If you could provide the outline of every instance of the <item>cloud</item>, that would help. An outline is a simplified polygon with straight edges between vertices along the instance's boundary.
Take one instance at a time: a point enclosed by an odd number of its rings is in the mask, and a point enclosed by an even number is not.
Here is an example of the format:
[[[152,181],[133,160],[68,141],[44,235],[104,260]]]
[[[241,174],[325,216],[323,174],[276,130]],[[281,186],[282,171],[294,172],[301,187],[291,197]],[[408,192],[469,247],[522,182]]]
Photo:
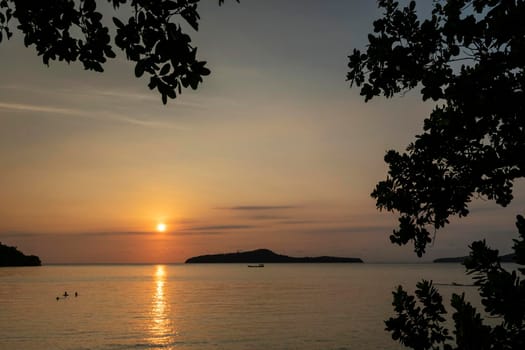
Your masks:
[[[178,231],[174,234],[181,236],[205,236],[218,235],[216,236],[229,234],[238,233],[242,231],[224,231],[220,230],[202,231],[186,231],[182,230],[184,231]]]
[[[87,236],[92,237],[97,236],[101,237],[120,236],[139,236],[150,235],[153,233],[149,231],[110,231],[108,232],[103,231],[99,232],[91,232],[75,233],[71,235],[82,236]]]
[[[245,225],[216,225],[212,226],[205,226],[191,227],[184,230],[182,231],[216,231],[231,230],[244,229],[248,229],[256,227],[257,226]]]
[[[0,232],[0,241],[3,239],[11,239],[13,238],[26,239],[42,237],[67,238],[95,238],[124,237],[133,237],[157,235],[157,233],[152,231],[95,231],[91,232],[11,232]],[[179,235],[202,234],[207,235],[228,233],[233,231],[256,228],[258,226],[246,225],[211,225],[207,226],[198,226],[162,233],[163,236]]]
[[[254,211],[273,210],[278,210],[291,209],[298,208],[297,206],[289,205],[283,205],[273,206],[270,205],[266,206],[235,206],[231,207],[217,208],[218,209],[228,210],[247,211]]]
[[[300,230],[300,232],[311,234],[340,234],[363,233],[373,233],[377,232],[384,233],[388,233],[392,232],[392,226],[351,226],[347,227],[321,227],[312,229]]]
[[[41,113],[64,114],[71,115],[84,116],[86,113],[73,109],[65,108],[50,106],[34,105],[28,104],[23,104],[3,102],[0,101],[0,109],[20,111],[36,112]]]
[[[269,220],[280,220],[284,221],[290,217],[279,215],[255,215],[253,216],[247,217],[248,219],[255,220],[262,220],[260,221]]]
[[[191,226],[184,228],[178,229],[166,234],[179,235],[219,235],[223,234],[238,233],[243,231],[241,230],[249,230],[254,228],[258,228],[258,226],[250,225],[235,225],[209,225]]]
[[[181,127],[169,122],[165,122],[154,120],[146,120],[134,118],[124,115],[112,112],[101,112],[97,113],[92,111],[88,112],[78,109],[57,107],[53,106],[26,104],[12,103],[0,101],[0,109],[15,111],[42,113],[47,114],[71,116],[102,121],[113,121],[125,124],[150,128],[155,128],[164,129],[166,128],[182,130],[186,130],[188,128]]]
[[[160,97],[155,92],[151,93],[141,93],[133,91],[129,91],[125,90],[121,87],[117,89],[101,88],[98,86],[85,85],[81,86],[77,85],[75,89],[65,88],[59,88],[55,87],[51,89],[41,89],[40,87],[12,84],[0,85],[0,89],[9,90],[15,90],[33,95],[38,94],[51,96],[54,95],[71,97],[72,96],[90,97],[91,98],[96,97],[121,98],[135,101],[138,100],[143,100],[160,101]]]
[[[26,238],[50,236],[57,237],[99,237],[122,236],[134,236],[151,235],[153,232],[143,231],[101,231],[97,232],[69,232],[71,233],[63,232],[60,233],[56,232],[12,232],[0,233],[0,238],[6,237],[13,238]]]
[[[24,238],[28,237],[28,238],[42,235],[42,234],[30,232],[4,232],[0,233],[0,239],[5,238]]]
[[[322,222],[323,221],[315,220],[284,220],[277,222],[280,224],[289,225],[308,224],[313,224]]]
[[[0,84],[0,89],[5,90],[17,90],[27,95],[58,96],[67,96],[70,100],[73,95],[84,99],[105,99],[114,103],[115,99],[119,99],[125,105],[130,102],[142,101],[157,104],[161,101],[160,96],[156,91],[138,92],[132,89],[126,89],[121,86],[114,88],[108,87],[103,89],[98,85],[94,85],[88,84],[80,85],[76,82],[77,85],[75,89],[55,87],[51,89],[43,89],[37,87],[15,84]],[[174,100],[170,101],[170,105],[174,106],[179,109],[183,108],[185,111],[196,110],[211,110],[217,105],[225,105],[234,107],[240,105],[236,99],[226,97],[205,95],[201,93],[197,94],[189,91],[183,95],[179,96]]]

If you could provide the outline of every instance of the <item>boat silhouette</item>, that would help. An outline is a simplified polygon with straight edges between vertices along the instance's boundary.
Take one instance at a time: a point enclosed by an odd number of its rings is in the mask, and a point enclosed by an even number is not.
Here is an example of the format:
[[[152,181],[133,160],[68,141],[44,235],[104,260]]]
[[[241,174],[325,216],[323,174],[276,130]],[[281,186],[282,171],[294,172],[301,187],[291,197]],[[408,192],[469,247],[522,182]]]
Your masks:
[[[259,264],[255,265],[248,265],[248,267],[257,268],[264,267],[264,264]]]

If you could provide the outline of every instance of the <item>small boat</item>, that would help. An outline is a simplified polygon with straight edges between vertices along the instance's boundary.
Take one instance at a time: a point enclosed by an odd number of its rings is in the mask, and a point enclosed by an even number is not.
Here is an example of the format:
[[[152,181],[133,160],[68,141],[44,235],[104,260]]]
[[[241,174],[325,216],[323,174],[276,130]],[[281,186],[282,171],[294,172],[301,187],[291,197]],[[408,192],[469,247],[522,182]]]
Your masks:
[[[257,268],[265,267],[264,266],[264,264],[258,264],[256,265],[248,265],[248,267]]]

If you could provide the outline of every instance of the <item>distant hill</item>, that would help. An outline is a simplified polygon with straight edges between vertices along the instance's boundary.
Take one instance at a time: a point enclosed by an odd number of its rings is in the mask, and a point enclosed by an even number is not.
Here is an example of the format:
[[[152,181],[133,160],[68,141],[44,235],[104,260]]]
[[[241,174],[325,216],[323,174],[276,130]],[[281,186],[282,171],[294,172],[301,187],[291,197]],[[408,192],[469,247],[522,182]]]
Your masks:
[[[40,266],[41,264],[40,257],[33,255],[28,256],[19,251],[16,247],[7,246],[0,243],[0,267],[15,266]]]
[[[453,257],[439,258],[434,260],[433,262],[436,263],[461,263],[468,257],[465,256],[461,257]],[[515,262],[515,255],[516,254],[512,253],[511,254],[507,254],[500,257],[502,263],[503,262]]]
[[[314,257],[291,257],[284,255],[277,254],[270,250],[266,249],[260,249],[251,251],[221,254],[205,255],[189,258],[185,263],[362,263],[363,261],[359,258],[332,257],[328,256]]]

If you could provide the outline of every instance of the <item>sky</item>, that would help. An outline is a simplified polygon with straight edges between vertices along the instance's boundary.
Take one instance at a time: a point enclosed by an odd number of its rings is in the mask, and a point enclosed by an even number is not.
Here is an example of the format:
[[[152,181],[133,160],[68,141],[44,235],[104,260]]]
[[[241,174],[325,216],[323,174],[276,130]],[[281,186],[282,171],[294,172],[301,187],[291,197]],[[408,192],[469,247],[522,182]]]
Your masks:
[[[359,257],[368,262],[427,262],[437,257],[466,255],[471,241],[485,238],[491,246],[509,253],[515,233],[514,219],[525,203],[524,186],[518,182],[513,203],[505,209],[482,199],[472,202],[472,214],[440,230],[424,258],[416,258],[412,246],[400,247],[391,244],[388,237],[398,222],[394,214],[378,211],[370,195],[376,183],[386,178],[385,152],[390,149],[403,150],[420,130],[433,105],[421,101],[417,90],[391,99],[377,98],[367,103],[346,81],[347,57],[354,48],[364,48],[373,20],[380,15],[373,0],[258,0],[227,1],[221,8],[212,0],[202,2],[199,8],[201,18],[199,32],[189,31],[201,59],[207,61],[212,73],[196,91],[187,90],[164,106],[158,95],[147,88],[148,80],[134,78],[134,67],[117,48],[117,58],[106,65],[104,74],[84,71],[80,63],[53,62],[47,68],[32,48],[24,48],[20,35],[0,45],[0,242],[16,246],[25,253],[39,255],[44,263],[177,263],[196,255],[269,248],[279,253],[295,256],[325,255]],[[166,232],[156,232],[156,225],[161,222],[167,225]]]

